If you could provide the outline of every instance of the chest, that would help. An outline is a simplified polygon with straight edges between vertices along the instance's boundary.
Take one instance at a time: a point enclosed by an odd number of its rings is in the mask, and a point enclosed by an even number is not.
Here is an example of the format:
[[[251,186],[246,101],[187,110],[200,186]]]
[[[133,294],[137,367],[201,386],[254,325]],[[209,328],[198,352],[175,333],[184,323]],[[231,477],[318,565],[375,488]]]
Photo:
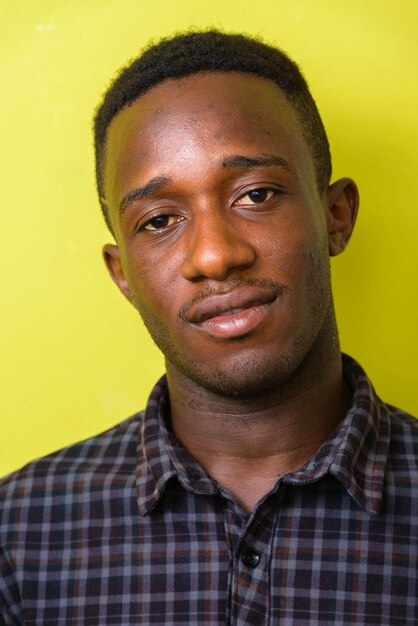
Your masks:
[[[116,626],[147,625],[242,626],[255,623],[259,626],[285,625],[374,624],[393,626],[418,623],[418,604],[416,590],[418,583],[417,524],[393,503],[387,506],[385,514],[373,515],[361,509],[335,480],[322,485],[306,485],[302,488],[284,486],[268,498],[250,518],[231,500],[218,496],[194,496],[177,485],[168,490],[154,511],[143,517],[138,516],[134,502],[119,516],[117,502],[101,504],[101,514],[91,515],[85,523],[77,516],[50,520],[48,531],[33,534],[24,546],[17,541],[10,549],[26,625]]]

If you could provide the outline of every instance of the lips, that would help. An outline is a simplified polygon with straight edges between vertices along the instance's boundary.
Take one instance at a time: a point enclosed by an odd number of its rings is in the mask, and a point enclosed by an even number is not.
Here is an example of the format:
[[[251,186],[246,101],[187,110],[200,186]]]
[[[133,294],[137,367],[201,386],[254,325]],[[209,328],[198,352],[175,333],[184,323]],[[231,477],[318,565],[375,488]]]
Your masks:
[[[186,316],[188,321],[196,324],[201,323],[208,319],[235,313],[259,305],[265,304],[275,299],[277,295],[269,290],[264,290],[259,288],[247,287],[222,294],[209,296],[199,303],[192,305]]]
[[[192,304],[185,315],[186,320],[214,337],[223,338],[232,338],[241,336],[252,331],[261,324],[269,313],[269,309],[284,290],[276,284],[274,288],[256,287],[251,286],[238,288],[226,293],[211,295],[196,303]]]

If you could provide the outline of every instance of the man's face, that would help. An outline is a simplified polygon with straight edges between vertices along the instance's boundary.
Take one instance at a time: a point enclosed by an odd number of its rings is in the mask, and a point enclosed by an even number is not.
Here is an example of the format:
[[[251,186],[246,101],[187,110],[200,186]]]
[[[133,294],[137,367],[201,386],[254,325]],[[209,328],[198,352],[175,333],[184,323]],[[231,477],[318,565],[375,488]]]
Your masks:
[[[105,193],[118,246],[105,246],[105,258],[114,279],[138,310],[154,340],[165,355],[169,374],[184,376],[222,395],[252,395],[288,380],[329,332],[333,319],[329,266],[329,229],[325,196],[318,192],[313,161],[296,115],[278,88],[269,80],[238,73],[204,73],[177,80],[169,80],[155,87],[117,115],[110,125],[106,150]]]

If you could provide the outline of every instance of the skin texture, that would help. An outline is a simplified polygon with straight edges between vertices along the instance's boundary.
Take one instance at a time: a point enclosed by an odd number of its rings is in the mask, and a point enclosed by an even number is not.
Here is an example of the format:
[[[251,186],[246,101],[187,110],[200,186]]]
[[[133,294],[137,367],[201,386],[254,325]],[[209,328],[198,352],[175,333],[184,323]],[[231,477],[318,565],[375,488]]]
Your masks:
[[[322,193],[317,188],[313,161],[295,113],[277,86],[265,79],[238,73],[204,73],[177,80],[169,80],[154,88],[118,114],[109,126],[105,170],[105,198],[118,244],[104,247],[104,256],[111,275],[122,292],[139,311],[153,339],[165,355],[171,403],[171,426],[177,436],[210,474],[234,494],[249,511],[277,479],[277,475],[299,468],[318,448],[342,418],[350,397],[342,379],[340,353],[331,291],[329,257],[342,252],[352,232],[358,205],[357,189],[350,179],[340,179]]]

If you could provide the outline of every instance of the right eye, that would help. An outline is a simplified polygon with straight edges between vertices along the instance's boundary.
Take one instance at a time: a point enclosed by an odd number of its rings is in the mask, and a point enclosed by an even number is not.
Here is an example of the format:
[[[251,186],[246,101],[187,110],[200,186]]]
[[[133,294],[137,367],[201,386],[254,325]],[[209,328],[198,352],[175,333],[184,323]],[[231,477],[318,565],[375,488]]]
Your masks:
[[[144,230],[149,232],[153,232],[157,231],[162,230],[171,226],[183,219],[179,216],[161,214],[163,215],[158,215],[152,218],[140,227],[140,230]]]

